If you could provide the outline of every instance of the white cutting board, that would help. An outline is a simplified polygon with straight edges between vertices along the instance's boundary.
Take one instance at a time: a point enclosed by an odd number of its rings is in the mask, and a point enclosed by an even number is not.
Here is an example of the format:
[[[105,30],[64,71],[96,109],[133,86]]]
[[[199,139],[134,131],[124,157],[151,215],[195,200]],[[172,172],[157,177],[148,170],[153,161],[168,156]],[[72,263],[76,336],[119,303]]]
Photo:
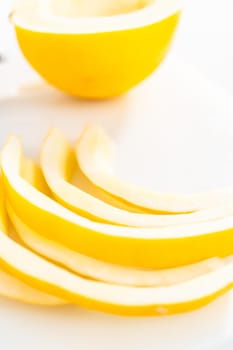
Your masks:
[[[129,94],[121,98],[104,102],[85,102],[68,97],[46,86],[24,65],[17,67],[4,65],[0,66],[0,145],[3,144],[8,134],[13,132],[22,136],[28,153],[36,153],[42,138],[49,127],[60,127],[73,141],[79,133],[82,125],[90,121],[103,125],[116,141],[118,145],[117,173],[129,180],[163,191],[171,191],[194,192],[219,187],[233,185],[233,103],[232,98],[210,83],[191,67],[171,56],[155,75]],[[21,348],[25,350],[110,350],[142,350],[146,349],[167,350],[178,350],[209,349],[233,336],[233,298],[230,292],[205,308],[188,314],[159,318],[128,318],[111,316],[84,310],[74,306],[51,308],[28,306],[4,299],[0,299],[0,345],[3,350],[15,350]],[[20,83],[21,93],[16,92]]]

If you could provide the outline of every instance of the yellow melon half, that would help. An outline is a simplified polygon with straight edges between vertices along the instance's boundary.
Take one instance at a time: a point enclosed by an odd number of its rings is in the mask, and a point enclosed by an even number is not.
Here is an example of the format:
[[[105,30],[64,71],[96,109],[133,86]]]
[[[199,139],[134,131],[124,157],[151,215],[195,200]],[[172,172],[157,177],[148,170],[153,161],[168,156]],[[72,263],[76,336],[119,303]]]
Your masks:
[[[163,60],[167,53],[180,17],[181,0],[153,0],[140,2],[136,0],[132,1],[127,0],[121,1],[112,0],[78,1],[67,0],[53,1],[32,1],[30,4],[24,0],[15,9],[12,19],[14,23],[19,45],[25,57],[35,70],[48,82],[59,89],[76,96],[96,99],[113,97],[125,93],[143,80],[154,71]]]
[[[124,226],[145,227],[152,227],[167,226],[206,221],[226,217],[233,214],[233,206],[208,209],[190,214],[170,215],[144,214],[134,213],[119,209],[87,193],[83,188],[86,181],[85,188],[86,188],[88,180],[86,180],[75,158],[74,151],[65,137],[57,130],[53,128],[48,134],[42,146],[41,153],[41,164],[44,176],[48,184],[56,199],[66,207],[79,214],[87,217],[96,221],[112,223]],[[84,145],[80,146],[82,152],[88,153],[82,155],[81,159],[85,159],[85,163],[89,164],[88,171],[91,167],[91,175],[97,177],[97,182],[100,177],[104,182],[106,175],[110,177],[108,184],[111,180],[111,175],[108,173],[101,177],[106,168],[101,160],[101,150],[97,143],[96,148],[89,147],[91,139],[85,148],[85,134],[84,136]],[[71,182],[74,177],[76,178],[75,187]],[[89,181],[89,187],[94,188],[93,184]],[[92,145],[94,145],[94,140],[92,140]]]
[[[20,173],[23,163],[23,156],[21,142],[15,137],[11,137],[2,151],[2,169],[6,191],[10,204],[20,218],[24,222],[37,233],[80,253],[96,259],[115,264],[155,269],[175,267],[190,264],[213,257],[223,257],[233,254],[233,216],[208,222],[189,224],[171,227],[153,228],[135,228],[110,225],[94,222],[78,215],[65,208],[47,196],[23,179]]]
[[[168,213],[176,213],[192,212],[217,207],[226,206],[233,207],[233,189],[229,188],[213,192],[188,195],[160,193],[155,193],[151,191],[126,182],[114,176],[112,163],[113,153],[113,145],[109,137],[100,127],[90,124],[83,131],[76,144],[76,155],[79,166],[84,175],[97,187],[123,201],[133,206],[137,206],[141,208]],[[173,220],[179,221],[179,217]]]

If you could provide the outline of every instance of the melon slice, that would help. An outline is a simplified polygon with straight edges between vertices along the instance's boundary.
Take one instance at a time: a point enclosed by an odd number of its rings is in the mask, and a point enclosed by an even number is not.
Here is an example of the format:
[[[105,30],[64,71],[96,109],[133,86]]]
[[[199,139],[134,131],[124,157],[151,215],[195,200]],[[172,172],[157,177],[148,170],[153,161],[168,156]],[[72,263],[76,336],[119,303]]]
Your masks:
[[[123,315],[162,315],[193,310],[208,303],[231,288],[233,284],[233,256],[216,260],[217,266],[200,276],[170,286],[150,287],[139,287],[121,286],[88,280],[73,274],[47,261],[20,245],[0,231],[0,267],[33,288],[37,288],[41,291],[89,308]],[[73,218],[76,216],[60,206],[40,192],[20,177],[20,168],[22,157],[19,141],[15,138],[11,138],[5,148],[2,155],[2,166],[8,199],[20,210],[19,202],[14,200],[19,198],[24,210],[28,197],[35,197],[40,199],[36,204],[30,203],[28,219],[31,213],[35,221],[42,222],[48,215],[48,210],[43,208],[46,203],[50,204],[52,212],[57,208],[56,219],[63,213]],[[38,214],[44,213],[36,217],[33,212],[37,205],[39,206]],[[61,230],[62,234],[69,234],[69,230]],[[22,202],[21,194],[25,195],[26,201]],[[50,239],[51,233],[47,230],[47,238]]]
[[[223,265],[223,260],[219,258],[214,258],[200,262],[195,264],[177,268],[153,271],[154,270],[139,269],[110,264],[89,257],[75,252],[63,246],[37,234],[25,224],[20,219],[9,204],[8,209],[8,213],[15,228],[20,238],[29,248],[50,260],[61,265],[78,274],[93,279],[113,284],[143,287],[160,286],[168,286],[187,281],[215,270]]]
[[[68,303],[64,300],[42,292],[30,286],[2,269],[1,264],[0,265],[0,295],[8,298],[23,302],[32,304],[45,305],[60,305]],[[8,221],[5,209],[5,203],[1,179],[0,177],[0,242],[1,240],[1,236],[7,235],[8,227]]]
[[[113,152],[113,144],[105,132],[100,128],[94,125],[88,125],[84,130],[78,140],[76,147],[76,156],[81,170],[86,177],[96,186],[106,192],[127,203],[141,208],[169,213],[180,213],[191,212],[220,206],[228,204],[233,208],[233,189],[229,188],[213,192],[189,195],[172,194],[162,193],[155,193],[146,189],[138,187],[132,184],[126,182],[114,176],[112,164]]]
[[[168,314],[193,310],[208,303],[232,287],[233,275],[233,261],[232,257],[222,259],[223,266],[216,270],[183,283],[165,287],[157,287],[143,288],[111,285],[95,281],[91,281],[75,275],[46,261],[13,241],[0,232],[0,266],[16,277],[35,288],[37,288],[44,292],[49,293],[68,300],[73,303],[93,309],[117,314],[128,315],[153,315]]]
[[[0,268],[0,295],[6,298],[22,302],[29,304],[33,304],[47,306],[56,306],[68,304],[68,302],[63,299],[56,297],[40,291],[34,288],[29,286],[28,284],[23,282],[9,273]]]
[[[225,217],[233,214],[233,204],[228,208],[221,208],[208,209],[195,213],[175,215],[167,215],[145,214],[132,213],[115,207],[91,195],[83,190],[85,178],[81,171],[77,162],[76,163],[74,152],[66,138],[57,130],[53,129],[48,134],[43,144],[41,151],[41,164],[44,176],[53,194],[58,201],[66,207],[79,214],[87,217],[96,221],[112,223],[124,226],[143,227],[154,227],[175,225],[198,222],[207,221]],[[90,154],[90,166],[93,167],[92,172],[95,176],[99,177],[98,169],[104,170],[106,167],[99,165],[95,172],[95,162],[96,158],[94,154]],[[72,185],[71,181],[74,176],[76,173],[76,186]],[[89,186],[94,187],[90,181]],[[93,190],[89,189],[89,192],[94,192]],[[86,160],[88,163],[88,154]],[[87,145],[88,151],[90,149]],[[98,149],[95,151],[98,153]]]
[[[65,246],[70,249],[93,258],[114,264],[144,268],[152,268],[157,269],[175,267],[186,265],[217,256],[222,257],[233,254],[233,216],[208,222],[189,224],[171,227],[153,228],[135,228],[110,225],[94,222],[78,215],[65,208],[47,196],[23,179],[20,173],[23,163],[22,145],[19,139],[15,137],[11,137],[2,151],[2,169],[7,197],[16,214],[31,228],[37,233]]]
[[[109,210],[109,208],[114,207],[122,209],[128,213],[131,212],[133,213],[138,212],[142,213],[143,211],[138,208],[123,203],[114,197],[100,191],[89,182],[82,174],[78,167],[75,157],[75,155],[64,136],[57,129],[52,129],[48,134],[43,143],[41,150],[41,164],[47,183],[51,184],[51,189],[58,200],[65,204],[67,197],[77,198],[80,203],[80,209],[77,208],[77,202],[72,208],[81,213],[96,219],[101,218],[99,214],[104,210]],[[24,164],[24,178],[27,179],[27,174],[30,174],[30,166],[33,166],[28,158],[27,164]],[[70,184],[66,186],[68,181],[72,179],[79,186],[79,190]],[[53,183],[54,181],[62,192],[62,197],[55,189],[53,192]],[[105,214],[105,221],[112,221]],[[34,176],[40,173],[39,168],[34,174]],[[39,176],[40,181],[44,181],[43,176]],[[76,191],[75,196],[71,194],[71,191]],[[101,201],[94,198],[92,198],[98,196],[100,197]],[[100,205],[100,209],[96,208],[92,208]],[[58,146],[57,150],[53,149]],[[114,212],[116,208],[112,208]],[[122,213],[125,217],[125,212]],[[39,181],[35,181],[36,184]]]
[[[73,303],[93,309],[116,314],[127,315],[162,315],[188,311],[203,306],[231,288],[233,284],[233,256],[222,259],[217,259],[209,270],[203,265],[202,275],[180,283],[168,286],[152,287],[145,288],[141,287],[118,286],[85,279],[56,266],[31,252],[8,237],[0,229],[0,266],[3,271],[0,275],[5,286],[2,290],[11,297],[29,302],[44,304],[49,304],[60,303],[63,298]],[[190,276],[188,276],[188,271],[186,271],[188,278],[192,276],[192,267],[190,267]],[[44,294],[57,295],[57,303],[55,297]],[[34,288],[38,288],[42,292],[37,292]]]
[[[181,9],[181,0],[153,0],[149,1],[129,0],[47,0],[33,1],[21,0],[13,11],[12,20],[14,24],[19,45],[25,57],[34,68],[48,83],[69,94],[85,98],[98,99],[115,97],[125,93],[149,76],[160,64],[168,53],[174,33],[179,21]]]

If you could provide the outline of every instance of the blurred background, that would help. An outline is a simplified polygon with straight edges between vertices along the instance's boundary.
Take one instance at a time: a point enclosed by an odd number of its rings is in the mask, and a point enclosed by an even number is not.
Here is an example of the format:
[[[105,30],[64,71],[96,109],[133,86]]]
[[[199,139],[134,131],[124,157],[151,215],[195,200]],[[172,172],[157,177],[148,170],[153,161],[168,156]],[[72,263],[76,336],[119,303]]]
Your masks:
[[[206,77],[220,85],[227,90],[233,93],[233,23],[232,19],[233,11],[233,0],[184,0],[184,12],[183,17],[175,43],[173,50],[178,57],[186,62],[195,65]],[[17,60],[19,56],[12,31],[7,17],[15,0],[2,0],[0,3],[0,52],[2,57],[7,61]]]

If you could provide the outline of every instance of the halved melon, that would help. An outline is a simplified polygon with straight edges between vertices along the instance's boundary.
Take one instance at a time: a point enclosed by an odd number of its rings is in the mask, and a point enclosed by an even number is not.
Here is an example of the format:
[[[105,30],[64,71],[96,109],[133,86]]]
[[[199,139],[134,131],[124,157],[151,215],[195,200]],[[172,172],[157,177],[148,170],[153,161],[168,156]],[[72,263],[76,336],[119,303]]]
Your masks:
[[[21,220],[40,235],[65,246],[70,249],[93,258],[116,264],[144,268],[153,268],[157,269],[175,267],[194,263],[208,258],[229,256],[233,253],[233,216],[207,222],[160,228],[135,228],[110,225],[94,222],[78,215],[65,208],[35,188],[21,177],[20,173],[23,162],[23,156],[21,142],[15,137],[11,137],[2,151],[2,168],[7,196],[11,205]]]
[[[91,124],[85,128],[77,142],[76,147],[76,155],[79,166],[84,175],[96,186],[104,191],[129,204],[151,210],[169,213],[182,213],[195,211],[228,205],[233,208],[233,188],[207,193],[188,195],[157,193],[136,186],[126,182],[114,176],[112,163],[113,153],[113,146],[112,142],[106,133],[100,128]]]
[[[126,211],[115,207],[91,195],[83,190],[83,184],[85,181],[85,177],[81,171],[75,157],[73,150],[68,141],[57,129],[53,129],[48,134],[42,146],[41,153],[41,164],[44,176],[53,194],[58,201],[66,207],[79,214],[87,217],[96,221],[112,223],[124,226],[145,227],[154,227],[176,225],[190,223],[207,221],[225,217],[233,214],[233,204],[228,208],[221,208],[208,209],[194,213],[187,214],[173,215],[139,214]],[[106,166],[102,164],[100,150],[97,144],[92,154],[82,155],[86,162],[93,168],[91,174],[97,175],[97,182],[100,175],[98,170],[104,171]],[[75,174],[76,186],[72,185],[71,181]],[[90,188],[94,187],[90,181],[89,183]],[[87,152],[92,148],[86,146]],[[89,192],[94,192],[93,190],[89,189]],[[106,176],[104,173],[103,182]],[[97,161],[97,170],[95,164]],[[95,150],[97,154],[94,154]]]
[[[82,1],[60,0],[21,2],[16,8],[12,17],[14,24],[19,45],[26,59],[45,80],[54,86],[72,95],[87,98],[108,98],[125,93],[143,80],[154,71],[163,60],[169,49],[171,41],[179,20],[181,8],[181,0],[154,0],[142,1],[117,0]]]
[[[38,290],[23,282],[9,273],[3,270],[0,262],[0,296],[2,296],[19,301],[27,303],[42,305],[60,305],[68,303],[68,302],[64,300],[42,292]],[[7,235],[8,229],[8,221],[5,209],[5,201],[3,193],[2,183],[2,179],[0,177],[0,244],[2,245],[1,237]],[[1,254],[0,259],[1,261]],[[3,246],[4,249],[4,243]]]

